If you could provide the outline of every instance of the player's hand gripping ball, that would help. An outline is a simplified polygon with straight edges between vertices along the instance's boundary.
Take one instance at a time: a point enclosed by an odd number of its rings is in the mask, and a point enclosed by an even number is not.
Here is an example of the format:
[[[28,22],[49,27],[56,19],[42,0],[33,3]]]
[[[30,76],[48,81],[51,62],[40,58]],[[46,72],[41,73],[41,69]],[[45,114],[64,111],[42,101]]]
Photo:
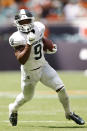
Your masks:
[[[36,35],[32,32],[30,32],[27,36],[27,37],[30,42],[35,41]]]

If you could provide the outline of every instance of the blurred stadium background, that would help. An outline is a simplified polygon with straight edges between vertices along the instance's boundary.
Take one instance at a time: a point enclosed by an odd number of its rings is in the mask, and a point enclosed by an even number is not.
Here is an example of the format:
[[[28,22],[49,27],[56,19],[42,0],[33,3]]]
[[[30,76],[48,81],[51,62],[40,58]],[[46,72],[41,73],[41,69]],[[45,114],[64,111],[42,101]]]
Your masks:
[[[48,38],[52,40],[57,44],[58,50],[56,54],[52,55],[46,55],[45,57],[52,67],[53,67],[58,71],[66,86],[70,97],[73,110],[77,111],[87,122],[87,104],[86,106],[87,98],[87,42],[87,0],[30,0],[0,0],[0,117],[0,124],[1,122],[0,130],[3,131],[7,130],[8,131],[13,130],[13,128],[9,127],[8,116],[8,104],[13,101],[15,97],[20,91],[20,65],[17,61],[14,55],[13,50],[10,46],[8,41],[9,37],[16,29],[13,22],[14,16],[17,11],[22,8],[31,10],[35,14],[36,20],[40,20],[42,22],[46,25],[46,30],[45,34]],[[69,122],[65,120],[63,111],[59,102],[57,105],[57,97],[54,92],[40,84],[37,85],[37,89],[35,97],[32,101],[24,106],[20,111],[19,124],[17,128],[18,131],[28,131],[30,128],[30,131],[42,131],[44,130],[49,131],[53,131],[60,130],[58,131],[72,130],[87,131],[87,126],[76,126],[73,122]]]
[[[86,70],[87,66],[87,1],[85,0],[42,0],[44,1],[36,0],[1,0],[0,7],[0,53],[1,55],[0,60],[1,58],[0,70],[19,70],[19,64],[14,56],[13,51],[9,45],[8,40],[10,35],[15,31],[16,31],[16,27],[14,25],[13,18],[14,20],[14,15],[17,11],[19,9],[23,8],[31,10],[34,14],[36,18],[36,20],[39,20],[43,22],[46,26],[46,30],[45,35],[56,43],[58,47],[58,52],[54,55],[50,55],[46,56],[46,58],[53,67],[58,70]]]
[[[1,0],[0,5],[0,53],[1,55],[0,60],[1,58],[0,70],[19,70],[19,65],[14,56],[13,51],[9,45],[8,40],[10,35],[15,31],[16,31],[16,27],[14,25],[13,18],[14,20],[14,15],[17,11],[19,9],[23,8],[30,9],[34,14],[36,18],[36,20],[39,20],[43,22],[46,26],[46,30],[45,35],[56,43],[58,47],[58,52],[54,55],[50,55],[46,56],[46,58],[53,67],[58,70],[86,70],[87,66],[87,1],[85,0],[42,0],[44,1],[38,0]]]

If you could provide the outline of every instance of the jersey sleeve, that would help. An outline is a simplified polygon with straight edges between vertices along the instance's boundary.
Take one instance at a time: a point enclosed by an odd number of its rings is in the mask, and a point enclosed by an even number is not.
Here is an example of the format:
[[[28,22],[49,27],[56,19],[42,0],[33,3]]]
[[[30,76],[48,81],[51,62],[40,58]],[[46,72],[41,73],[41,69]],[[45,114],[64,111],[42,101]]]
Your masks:
[[[42,23],[37,21],[36,23],[35,21],[35,24],[38,29],[38,34],[39,36],[37,37],[42,38],[43,38],[45,30],[45,25]]]
[[[10,36],[9,40],[9,44],[13,47],[15,47],[21,45],[25,45],[26,43],[25,39],[19,34],[18,33],[14,33]]]
[[[39,26],[38,27],[40,31],[42,34],[43,37],[44,35],[45,29],[45,25],[40,22],[39,21]]]

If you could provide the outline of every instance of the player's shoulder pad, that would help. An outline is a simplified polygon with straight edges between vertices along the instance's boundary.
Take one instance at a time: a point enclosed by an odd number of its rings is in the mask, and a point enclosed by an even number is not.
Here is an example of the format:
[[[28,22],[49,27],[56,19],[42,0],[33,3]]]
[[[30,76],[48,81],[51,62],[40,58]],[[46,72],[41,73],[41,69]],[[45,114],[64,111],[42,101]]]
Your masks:
[[[42,23],[38,21],[35,21],[34,24],[38,29],[38,30],[44,34],[45,29],[45,25]]]
[[[17,32],[15,32],[10,36],[9,40],[9,44],[13,47],[15,47],[19,45],[24,45],[25,43],[25,39],[24,38],[18,30]]]

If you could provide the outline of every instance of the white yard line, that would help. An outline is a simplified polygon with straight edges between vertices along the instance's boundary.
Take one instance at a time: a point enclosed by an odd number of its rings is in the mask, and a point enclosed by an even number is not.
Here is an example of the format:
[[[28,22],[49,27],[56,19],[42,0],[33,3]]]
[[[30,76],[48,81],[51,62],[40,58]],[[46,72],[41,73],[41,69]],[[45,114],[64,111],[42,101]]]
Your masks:
[[[17,122],[22,123],[74,123],[71,121],[54,121],[48,120],[50,121],[45,120],[47,121],[43,120],[39,121],[38,120],[36,121],[31,121],[25,120],[21,120]],[[1,122],[9,123],[8,122],[10,121],[6,120],[3,120],[5,121],[0,121]]]
[[[75,123],[72,121],[66,121],[68,120],[64,121],[55,121],[51,120],[53,121],[49,120],[43,120],[39,121],[37,120],[33,121],[25,120],[20,120],[17,122],[22,123],[53,123],[62,124],[66,124]],[[0,123],[9,123],[9,121],[7,120],[2,120],[4,121],[0,121]],[[85,123],[87,123],[86,121]]]
[[[57,98],[57,94],[52,92],[46,91],[48,92],[44,91],[42,92],[36,92],[35,96],[33,97],[36,99],[41,99],[45,98],[48,99],[46,98],[50,99],[54,99],[52,98],[56,99]],[[81,94],[81,91],[77,90],[79,91],[75,91],[71,92],[73,91],[68,91],[68,95],[69,94],[71,98],[87,98],[87,94],[86,93],[85,94],[83,90]],[[0,97],[3,98],[3,97],[6,98],[14,98],[20,93],[8,92],[0,92]]]

